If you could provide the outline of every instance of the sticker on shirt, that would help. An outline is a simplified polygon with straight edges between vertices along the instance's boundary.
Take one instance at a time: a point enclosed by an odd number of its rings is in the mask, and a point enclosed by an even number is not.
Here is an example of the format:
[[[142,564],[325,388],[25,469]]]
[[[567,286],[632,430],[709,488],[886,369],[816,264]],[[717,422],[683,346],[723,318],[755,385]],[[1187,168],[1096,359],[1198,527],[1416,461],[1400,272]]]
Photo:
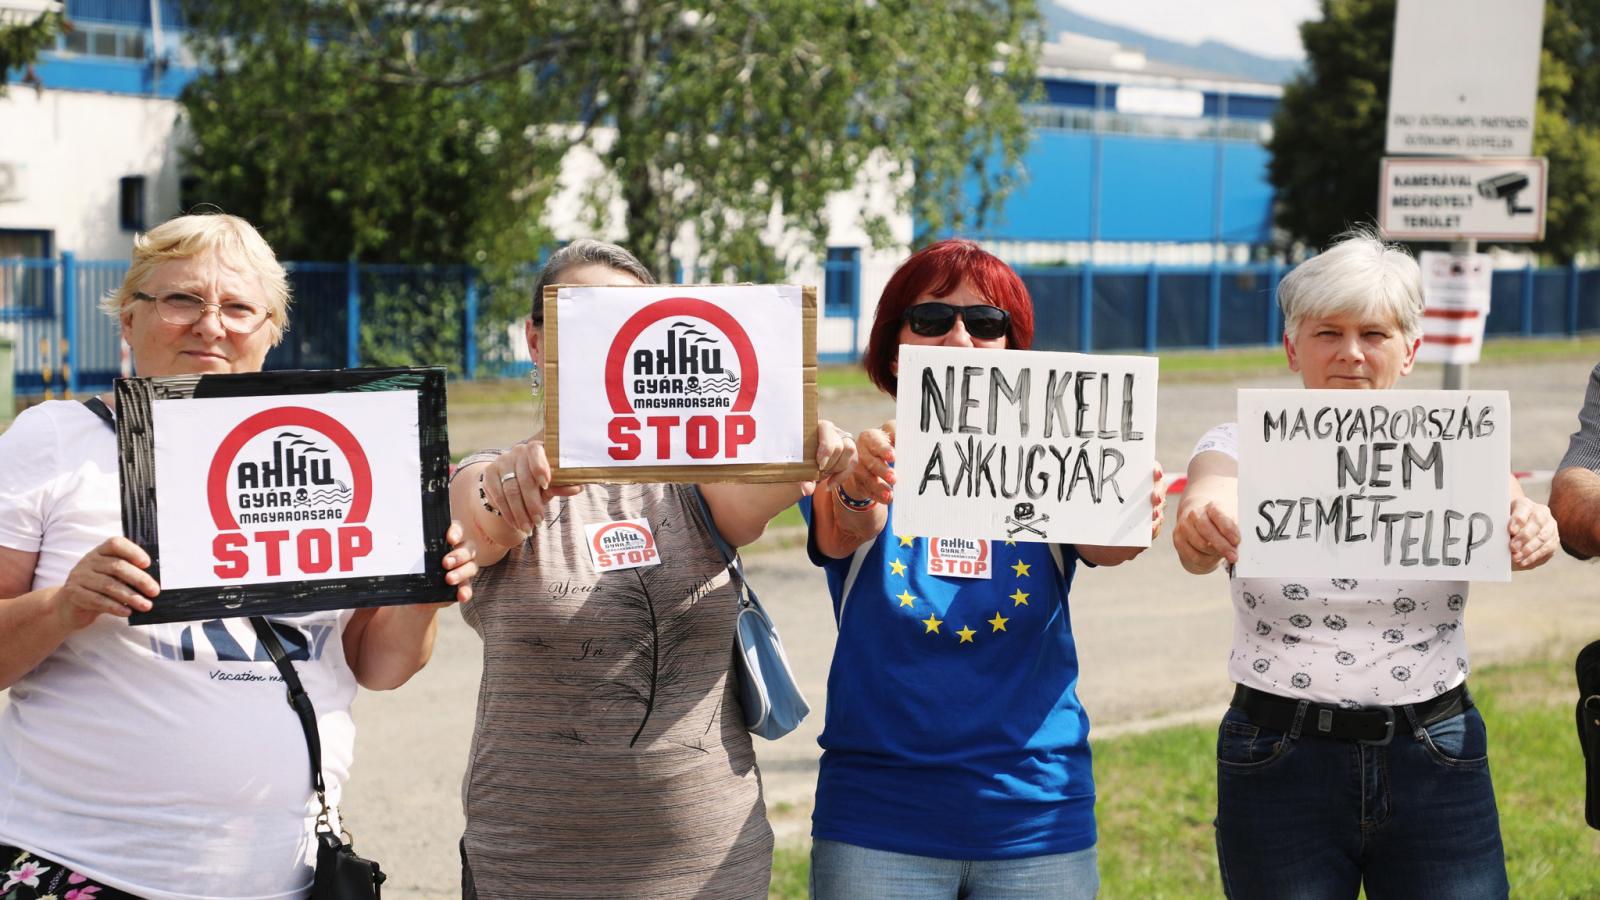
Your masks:
[[[660,564],[658,549],[647,518],[616,521],[586,526],[587,542],[596,572],[603,573]]]
[[[992,579],[991,542],[986,540],[976,540],[964,538],[932,538],[928,542],[927,575],[976,579]]]

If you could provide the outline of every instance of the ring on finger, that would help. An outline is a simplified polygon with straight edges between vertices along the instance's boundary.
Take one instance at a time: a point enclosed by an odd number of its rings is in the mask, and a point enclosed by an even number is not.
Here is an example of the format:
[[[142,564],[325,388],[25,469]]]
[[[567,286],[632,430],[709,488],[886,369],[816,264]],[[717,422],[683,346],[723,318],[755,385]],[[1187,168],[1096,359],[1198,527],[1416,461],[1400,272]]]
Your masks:
[[[508,482],[517,480],[517,474],[514,470],[501,476],[499,480],[502,485],[504,485]]]

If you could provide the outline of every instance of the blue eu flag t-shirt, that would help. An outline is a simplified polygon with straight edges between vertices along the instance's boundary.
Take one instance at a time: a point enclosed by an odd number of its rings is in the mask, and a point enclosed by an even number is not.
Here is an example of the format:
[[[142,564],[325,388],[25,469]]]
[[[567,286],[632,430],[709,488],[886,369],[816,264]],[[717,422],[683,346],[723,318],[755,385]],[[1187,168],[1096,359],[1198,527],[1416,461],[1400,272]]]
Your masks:
[[[981,540],[942,551],[926,538],[895,535],[892,505],[887,526],[867,551],[847,596],[840,596],[853,560],[824,558],[810,537],[810,556],[826,572],[839,632],[829,677],[821,766],[813,819],[813,836],[880,850],[952,859],[1004,859],[1080,851],[1096,843],[1087,717],[1076,696],[1078,668],[1067,603],[1077,553],[1063,545],[1059,567],[1047,544]],[[989,578],[954,577],[949,571],[988,572]],[[801,510],[813,528],[811,500],[805,499]]]

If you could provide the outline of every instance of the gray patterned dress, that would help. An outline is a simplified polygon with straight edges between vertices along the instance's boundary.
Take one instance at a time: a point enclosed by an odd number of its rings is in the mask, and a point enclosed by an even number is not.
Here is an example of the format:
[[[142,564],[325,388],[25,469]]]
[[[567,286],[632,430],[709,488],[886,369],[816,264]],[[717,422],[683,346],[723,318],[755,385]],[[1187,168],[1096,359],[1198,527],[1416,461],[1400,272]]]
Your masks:
[[[484,666],[464,794],[466,855],[475,894],[483,898],[671,897],[746,898],[767,896],[772,847],[750,735],[745,731],[731,669],[737,599],[733,584],[686,485],[591,485],[574,497],[553,499],[544,526],[478,577],[464,617],[484,640]],[[635,518],[648,519],[663,561],[658,565],[598,574],[586,542],[585,525]],[[479,453],[462,465],[493,458]]]

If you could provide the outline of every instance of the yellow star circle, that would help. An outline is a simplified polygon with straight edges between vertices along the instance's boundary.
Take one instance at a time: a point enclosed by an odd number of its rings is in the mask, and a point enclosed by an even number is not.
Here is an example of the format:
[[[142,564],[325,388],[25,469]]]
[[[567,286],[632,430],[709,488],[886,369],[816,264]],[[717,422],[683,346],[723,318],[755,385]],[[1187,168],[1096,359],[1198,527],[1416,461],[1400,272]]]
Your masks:
[[[1019,588],[1009,597],[1014,600],[1014,606],[1021,605],[1027,605],[1029,594],[1022,592]]]
[[[1005,631],[1005,626],[1009,619],[1003,617],[997,612],[994,618],[986,621],[993,626],[993,632]]]
[[[960,637],[959,643],[968,643],[973,642],[973,637],[976,632],[964,625],[963,628],[956,632]]]
[[[926,628],[926,633],[938,633],[940,625],[944,622],[936,618],[936,614],[931,614],[928,619],[922,620]]]
[[[900,560],[896,559],[891,562],[891,574],[903,576],[907,568]]]
[[[902,607],[914,606],[915,597],[908,592],[903,590],[898,596],[900,602],[899,606]]]
[[[1030,565],[1019,560],[1012,567],[1016,575],[1020,577],[1029,575]]]
[[[913,545],[914,539],[913,537],[903,536],[897,536],[901,547],[909,547]]]

